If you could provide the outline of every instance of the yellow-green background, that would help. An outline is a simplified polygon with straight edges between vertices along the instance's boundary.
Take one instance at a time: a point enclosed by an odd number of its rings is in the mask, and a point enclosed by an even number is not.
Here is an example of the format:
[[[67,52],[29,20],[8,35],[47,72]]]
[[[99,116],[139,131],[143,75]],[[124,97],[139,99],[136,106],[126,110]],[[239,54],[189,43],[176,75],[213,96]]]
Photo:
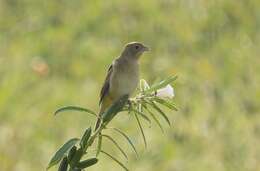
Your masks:
[[[67,112],[54,118],[53,111],[64,105],[78,105],[98,111],[98,96],[107,68],[111,62],[121,51],[124,44],[130,41],[140,41],[150,46],[152,51],[141,58],[141,76],[150,82],[176,74],[180,77],[174,85],[176,93],[174,100],[179,108],[178,112],[167,111],[173,125],[170,129],[165,123],[166,130],[163,135],[155,124],[152,128],[145,127],[149,147],[145,151],[140,134],[133,117],[126,115],[117,116],[111,124],[127,132],[137,146],[141,156],[137,160],[123,138],[107,131],[107,134],[113,135],[129,153],[130,159],[127,164],[115,147],[109,141],[104,141],[104,150],[112,153],[134,171],[255,171],[260,170],[260,52],[260,0],[133,0],[129,1],[115,0],[111,1],[63,0],[1,0],[0,5],[0,171],[33,171],[44,170],[56,149],[71,137],[80,137],[86,127],[94,124],[95,119],[84,113]],[[100,162],[89,171],[122,170],[118,165],[104,156],[100,156]]]

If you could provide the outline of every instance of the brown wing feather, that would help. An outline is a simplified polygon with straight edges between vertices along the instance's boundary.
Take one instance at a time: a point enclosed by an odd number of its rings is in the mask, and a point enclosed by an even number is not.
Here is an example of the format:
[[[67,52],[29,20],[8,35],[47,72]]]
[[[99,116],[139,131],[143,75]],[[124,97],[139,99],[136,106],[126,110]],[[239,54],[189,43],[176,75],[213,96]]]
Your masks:
[[[111,65],[110,66],[107,72],[107,75],[102,88],[100,94],[99,106],[101,104],[105,96],[108,94],[110,85],[110,77],[112,73],[113,69],[113,64]]]

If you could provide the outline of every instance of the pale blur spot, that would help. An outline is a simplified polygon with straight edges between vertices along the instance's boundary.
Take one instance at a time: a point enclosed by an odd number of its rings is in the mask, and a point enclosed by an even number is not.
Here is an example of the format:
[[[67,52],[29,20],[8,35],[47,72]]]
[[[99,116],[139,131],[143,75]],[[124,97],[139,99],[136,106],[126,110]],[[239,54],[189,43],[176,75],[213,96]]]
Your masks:
[[[49,73],[49,67],[48,65],[43,58],[39,57],[34,57],[31,62],[31,67],[34,72],[40,76],[47,76]]]

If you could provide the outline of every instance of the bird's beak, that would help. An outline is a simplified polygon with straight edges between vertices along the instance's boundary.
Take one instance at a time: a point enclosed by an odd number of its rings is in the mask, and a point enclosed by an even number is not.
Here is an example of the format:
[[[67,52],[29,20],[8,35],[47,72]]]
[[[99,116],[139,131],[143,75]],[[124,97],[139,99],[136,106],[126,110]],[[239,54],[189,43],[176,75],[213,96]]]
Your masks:
[[[143,49],[143,51],[150,51],[150,48],[146,46],[144,46]]]

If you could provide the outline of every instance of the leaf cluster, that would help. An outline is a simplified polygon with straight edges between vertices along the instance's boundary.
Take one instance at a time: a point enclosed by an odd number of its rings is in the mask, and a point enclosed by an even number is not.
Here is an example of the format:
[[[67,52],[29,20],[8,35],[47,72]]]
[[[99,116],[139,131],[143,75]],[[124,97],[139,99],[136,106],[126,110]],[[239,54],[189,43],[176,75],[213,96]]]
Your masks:
[[[81,139],[77,138],[72,138],[62,145],[54,155],[50,161],[47,168],[48,169],[57,164],[60,163],[58,170],[61,171],[81,171],[87,168],[92,166],[98,162],[98,158],[99,154],[105,155],[113,160],[121,166],[124,170],[128,171],[128,169],[122,162],[117,159],[112,155],[102,149],[102,142],[103,138],[111,141],[124,157],[128,161],[128,156],[126,152],[122,149],[120,145],[114,138],[109,135],[101,133],[105,129],[110,129],[121,135],[129,144],[138,157],[138,153],[134,144],[127,134],[117,128],[111,128],[107,126],[112,119],[120,112],[126,111],[134,116],[141,133],[144,142],[145,148],[147,144],[146,138],[142,124],[142,121],[146,121],[150,126],[153,121],[159,126],[162,131],[164,132],[163,125],[157,117],[162,117],[169,126],[171,125],[170,120],[166,114],[161,108],[163,106],[171,110],[177,110],[175,104],[169,99],[161,98],[156,95],[156,91],[161,88],[162,88],[176,80],[177,76],[170,77],[150,87],[146,81],[142,79],[140,82],[139,94],[136,97],[129,99],[128,95],[123,96],[113,104],[104,112],[100,118],[96,113],[89,109],[84,108],[76,106],[69,106],[63,107],[59,109],[55,112],[55,115],[62,112],[67,111],[74,111],[85,112],[93,116],[97,117],[97,119],[101,119],[101,123],[99,127],[94,131],[90,127],[86,129]],[[95,148],[96,156],[86,159],[82,159],[88,152],[89,147],[93,145],[93,144],[97,139],[97,147]]]

